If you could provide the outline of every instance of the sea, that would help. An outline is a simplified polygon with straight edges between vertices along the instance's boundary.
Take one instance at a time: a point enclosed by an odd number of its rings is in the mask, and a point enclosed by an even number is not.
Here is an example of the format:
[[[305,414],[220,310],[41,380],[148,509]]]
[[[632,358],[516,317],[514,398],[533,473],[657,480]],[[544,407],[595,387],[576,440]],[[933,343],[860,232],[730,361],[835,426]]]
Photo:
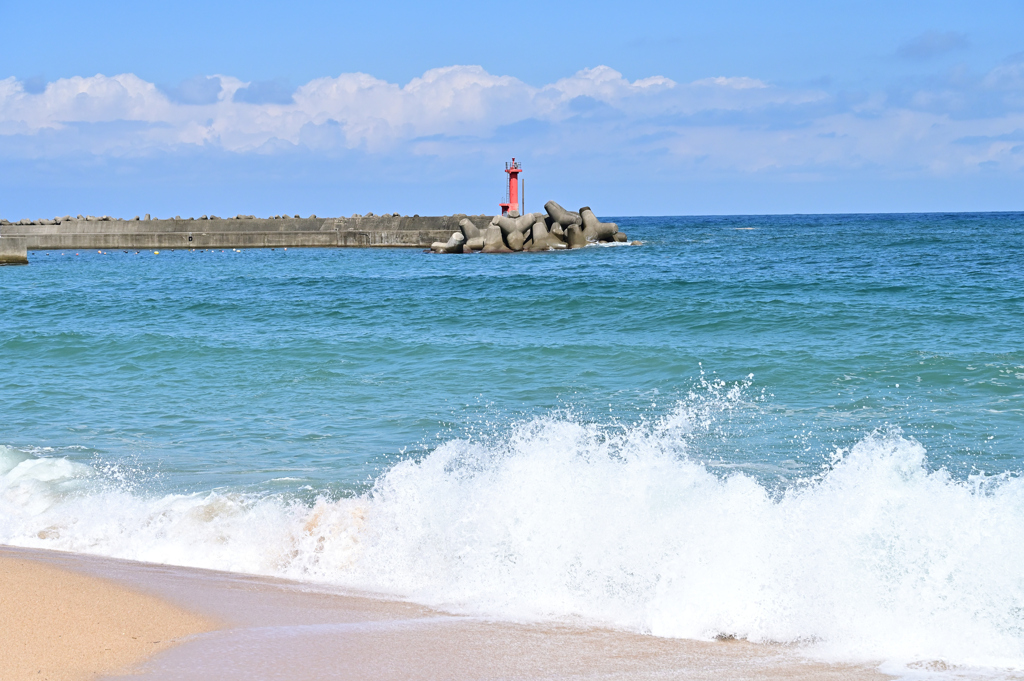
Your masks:
[[[0,268],[0,543],[272,576],[414,601],[450,611],[513,621],[577,622],[665,637],[786,643],[819,660],[867,662],[898,674],[1016,676],[1024,662],[1024,213],[613,217],[637,245],[597,246],[575,251],[500,255],[436,255],[413,249],[328,249],[33,251],[29,266]]]

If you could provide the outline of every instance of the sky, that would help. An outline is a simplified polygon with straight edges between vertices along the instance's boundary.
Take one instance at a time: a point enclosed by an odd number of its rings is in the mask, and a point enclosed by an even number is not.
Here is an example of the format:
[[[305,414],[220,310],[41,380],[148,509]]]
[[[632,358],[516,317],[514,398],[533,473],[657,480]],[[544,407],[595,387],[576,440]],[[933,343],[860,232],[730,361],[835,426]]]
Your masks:
[[[602,216],[1024,210],[1024,1],[964,2],[775,2],[474,2],[139,2],[0,1],[0,216],[12,220],[75,214],[182,216],[251,214],[494,213],[504,191],[504,162],[521,160],[528,212],[552,198],[571,208],[587,204]]]

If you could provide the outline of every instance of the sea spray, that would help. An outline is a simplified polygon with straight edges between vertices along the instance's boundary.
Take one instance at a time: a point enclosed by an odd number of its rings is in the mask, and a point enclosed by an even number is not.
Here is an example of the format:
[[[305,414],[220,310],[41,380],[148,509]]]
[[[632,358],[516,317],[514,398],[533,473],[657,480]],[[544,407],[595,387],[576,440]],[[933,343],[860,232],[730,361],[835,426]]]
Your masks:
[[[870,433],[848,450],[838,450],[826,469],[774,490],[748,473],[712,469],[691,455],[691,438],[703,419],[700,409],[685,402],[666,418],[634,425],[588,423],[559,414],[517,423],[491,437],[451,439],[424,456],[401,461],[380,474],[369,493],[349,498],[320,497],[312,503],[282,495],[211,492],[153,497],[118,488],[92,467],[6,448],[0,454],[0,542],[277,576],[387,593],[454,610],[520,619],[572,618],[670,637],[734,636],[760,642],[792,642],[829,659],[894,661],[943,660],[951,664],[1012,668],[1024,666],[1024,485],[1013,475],[956,479],[942,469],[932,470],[924,446],[894,429]]]

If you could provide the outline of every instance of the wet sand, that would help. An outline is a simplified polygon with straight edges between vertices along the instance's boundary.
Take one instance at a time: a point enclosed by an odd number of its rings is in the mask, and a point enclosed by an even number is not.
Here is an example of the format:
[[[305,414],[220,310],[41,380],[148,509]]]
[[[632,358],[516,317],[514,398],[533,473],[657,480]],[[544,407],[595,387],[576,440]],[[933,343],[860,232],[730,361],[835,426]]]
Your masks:
[[[139,563],[65,553],[0,547],[0,568],[17,559],[117,585],[109,595],[113,600],[128,592],[153,597],[171,612],[194,613],[195,621],[221,623],[220,628],[196,634],[179,645],[160,651],[139,665],[130,676],[104,676],[142,681],[163,681],[193,679],[319,681],[329,679],[695,679],[774,679],[861,680],[890,678],[867,666],[828,665],[801,658],[792,648],[735,641],[706,642],[658,638],[586,626],[511,623],[451,615],[412,604],[334,591],[329,588],[245,575]],[[26,630],[33,618],[16,616],[10,626]],[[14,581],[33,581],[32,573],[18,572]],[[168,615],[153,625],[169,624],[175,617]]]

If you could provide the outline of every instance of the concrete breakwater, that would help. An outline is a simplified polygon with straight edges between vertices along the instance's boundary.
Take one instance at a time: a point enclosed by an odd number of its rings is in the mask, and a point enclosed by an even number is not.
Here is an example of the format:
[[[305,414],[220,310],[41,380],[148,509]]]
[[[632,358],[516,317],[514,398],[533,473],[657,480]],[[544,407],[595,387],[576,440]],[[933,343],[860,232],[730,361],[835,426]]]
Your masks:
[[[15,237],[8,237],[4,236],[0,238],[0,265],[28,264],[26,239]]]
[[[269,218],[242,215],[231,218],[208,217],[181,219],[115,219],[107,217],[69,217],[12,223],[0,220],[0,242],[22,240],[27,250],[92,249],[230,248],[309,247],[392,247],[429,248],[431,243],[448,238],[465,218],[482,228],[490,224],[491,217],[484,215],[421,216],[379,215],[368,214],[349,218],[333,218],[277,216]]]

